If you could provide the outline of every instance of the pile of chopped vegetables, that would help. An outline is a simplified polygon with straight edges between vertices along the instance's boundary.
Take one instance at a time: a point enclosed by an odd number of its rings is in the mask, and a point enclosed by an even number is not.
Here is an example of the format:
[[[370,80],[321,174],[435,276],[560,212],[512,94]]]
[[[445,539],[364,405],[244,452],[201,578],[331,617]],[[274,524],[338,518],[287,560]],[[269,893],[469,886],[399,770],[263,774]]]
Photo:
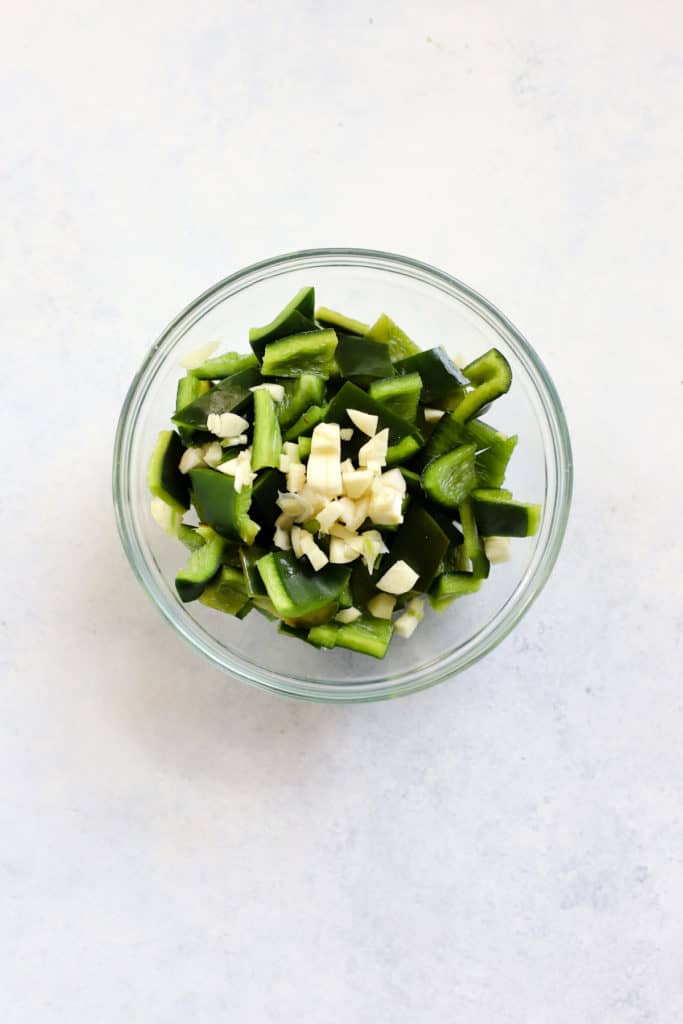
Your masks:
[[[370,326],[325,308],[315,309],[313,287],[303,288],[270,324],[249,331],[250,353],[213,354],[218,345],[209,345],[182,361],[188,373],[179,380],[173,430],[161,431],[147,473],[155,519],[192,552],[175,579],[181,601],[198,600],[212,609],[242,618],[254,610],[279,623],[279,631],[320,648],[340,647],[382,658],[394,633],[409,639],[423,617],[426,602],[440,612],[456,598],[479,590],[493,563],[509,559],[509,537],[530,537],[537,528],[541,506],[519,502],[501,485],[518,438],[505,436],[477,417],[481,410],[510,389],[512,370],[502,354],[493,348],[461,369],[441,347],[423,351],[385,314]],[[186,525],[181,517],[193,505],[200,525]]]

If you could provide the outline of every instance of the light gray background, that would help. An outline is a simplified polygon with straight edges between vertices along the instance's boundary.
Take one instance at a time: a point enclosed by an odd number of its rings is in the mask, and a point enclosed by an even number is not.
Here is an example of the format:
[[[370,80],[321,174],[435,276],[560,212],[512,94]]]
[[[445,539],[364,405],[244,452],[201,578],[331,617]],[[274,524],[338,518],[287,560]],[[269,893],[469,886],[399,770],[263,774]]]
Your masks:
[[[683,351],[680,310],[682,231],[683,16],[678,2],[262,2],[3,2],[0,37],[1,191],[2,586],[0,596],[0,1014],[4,1022],[185,1024],[191,1022],[409,1024],[673,1024],[683,1019],[683,567],[681,554]],[[494,300],[538,347],[564,398],[575,450],[577,490],[566,544],[552,581],[520,627],[492,656],[451,684],[393,703],[362,707],[320,707],[288,702],[220,676],[175,638],[133,580],[114,531],[109,482],[113,430],[125,389],[147,346],[181,306],[220,277],[266,255],[326,243],[376,247],[411,254],[449,270]]]

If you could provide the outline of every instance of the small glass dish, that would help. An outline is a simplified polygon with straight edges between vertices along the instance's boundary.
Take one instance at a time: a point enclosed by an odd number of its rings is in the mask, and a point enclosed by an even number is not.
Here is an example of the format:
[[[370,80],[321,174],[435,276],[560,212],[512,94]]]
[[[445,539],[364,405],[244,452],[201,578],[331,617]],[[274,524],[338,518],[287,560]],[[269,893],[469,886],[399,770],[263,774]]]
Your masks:
[[[449,679],[484,656],[512,630],[544,586],[558,555],[567,522],[572,486],[572,461],[569,437],[560,399],[540,358],[510,322],[482,297],[446,273],[406,257],[358,249],[318,249],[283,255],[248,267],[218,283],[185,308],[156,340],[131,384],[122,409],[116,435],[113,468],[114,503],[121,539],[134,573],[171,626],[200,653],[232,676],[273,691],[312,701],[357,702],[400,696]],[[510,392],[496,402],[487,418],[501,431],[520,435],[505,484],[520,500],[542,503],[543,510],[537,536],[512,541],[512,561],[495,566],[479,593],[461,598],[440,614],[427,609],[424,620],[409,642],[395,636],[386,657],[380,661],[346,651],[320,651],[278,633],[275,625],[256,613],[241,621],[194,602],[183,605],[175,594],[174,576],[186,560],[187,550],[163,532],[151,516],[145,471],[158,431],[169,426],[181,358],[207,341],[221,339],[220,350],[247,350],[248,327],[267,322],[302,285],[315,285],[317,301],[368,323],[385,311],[423,348],[439,345],[468,361],[495,345],[512,364],[513,382]]]

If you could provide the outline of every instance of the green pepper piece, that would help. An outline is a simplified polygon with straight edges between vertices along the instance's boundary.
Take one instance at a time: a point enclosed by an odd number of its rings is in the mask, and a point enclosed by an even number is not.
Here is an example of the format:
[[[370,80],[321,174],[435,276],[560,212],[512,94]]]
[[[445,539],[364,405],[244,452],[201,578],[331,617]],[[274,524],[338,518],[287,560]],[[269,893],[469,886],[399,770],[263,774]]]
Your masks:
[[[304,436],[311,435],[315,427],[326,418],[327,406],[311,406],[302,415],[285,433],[285,440],[290,441],[301,441]]]
[[[394,563],[403,560],[419,575],[413,589],[420,592],[428,590],[449,547],[449,538],[434,517],[418,500],[412,500],[403,521],[390,545],[390,551],[382,564],[381,571],[383,575]]]
[[[200,602],[211,608],[242,619],[251,609],[251,603],[245,590],[243,575],[239,570],[224,566],[215,580],[208,585],[199,598]]]
[[[281,427],[286,428],[296,421],[311,405],[323,405],[325,397],[325,380],[317,374],[303,373],[299,377],[282,381],[285,393],[282,402],[278,403],[277,408],[278,417]]]
[[[273,551],[258,560],[257,565],[269,596],[278,614],[284,618],[300,618],[328,605],[339,597],[350,574],[349,567],[329,564],[317,572],[306,562],[297,560],[291,552]]]
[[[368,337],[388,344],[391,359],[393,363],[420,352],[420,348],[402,330],[395,322],[384,313],[378,319],[366,332]]]
[[[429,602],[435,610],[442,611],[452,603],[458,597],[476,592],[480,589],[482,582],[481,578],[477,578],[470,573],[464,572],[448,572],[438,577],[428,595]]]
[[[147,484],[151,493],[162,500],[173,509],[181,513],[189,509],[189,484],[186,476],[179,471],[179,462],[185,450],[178,434],[170,430],[160,432],[148,466]]]
[[[463,373],[474,386],[473,390],[468,392],[457,405],[453,413],[454,418],[461,422],[467,421],[486,405],[508,391],[512,381],[512,371],[508,362],[499,350],[493,348],[464,368]]]
[[[179,379],[177,387],[176,398],[176,407],[175,411],[178,412],[194,401],[209,390],[209,383],[201,381],[192,376],[188,375]]]
[[[431,461],[424,470],[422,476],[422,486],[430,499],[447,508],[457,509],[477,485],[475,469],[475,445],[463,445]]]
[[[305,643],[310,644],[308,637],[308,628],[293,627],[282,621],[278,624],[278,633],[288,637],[302,641]]]
[[[335,600],[329,603],[324,606],[309,613],[295,618],[287,618],[287,624],[297,628],[309,628],[322,625],[330,621],[339,609],[339,602]]]
[[[258,474],[253,486],[250,512],[252,516],[260,525],[263,531],[261,535],[262,543],[267,543],[271,540],[275,522],[281,511],[277,505],[278,492],[287,490],[285,475],[276,469],[270,469]]]
[[[347,381],[330,403],[324,418],[326,422],[337,422],[345,426],[354,426],[347,414],[347,408],[355,409],[378,416],[378,430],[389,428],[389,445],[396,445],[406,437],[410,435],[420,446],[423,442],[423,438],[416,426],[391,412],[373,399],[359,387],[351,382]],[[347,452],[357,453],[357,451],[367,439],[360,430],[355,431],[351,442],[345,442]],[[351,457],[348,453],[344,457]]]
[[[314,373],[325,378],[329,377],[334,369],[334,358],[337,347],[337,337],[334,330],[328,329],[297,334],[267,344],[263,357],[262,372],[264,376],[286,377],[290,378],[299,376],[304,373]]]
[[[475,466],[478,485],[482,487],[499,487],[503,482],[508,464],[517,443],[517,435],[508,437],[480,419],[471,419],[466,423],[461,423],[452,413],[440,420],[422,452],[420,458],[425,464],[435,458],[463,444],[476,444]]]
[[[229,539],[241,540],[248,544],[253,543],[260,526],[249,518],[252,490],[244,486],[240,492],[235,491],[234,478],[213,469],[201,467],[190,471],[191,482],[195,506],[201,521],[208,524],[220,535]]]
[[[251,599],[254,609],[269,621],[278,621],[279,618],[271,601],[267,596],[258,596]]]
[[[528,504],[512,500],[504,495],[511,493],[484,489],[473,491],[471,496],[474,515],[481,536],[498,536],[529,537],[536,533],[540,519],[541,506],[537,504]]]
[[[185,568],[178,573],[175,580],[176,589],[181,600],[185,603],[196,599],[201,596],[211,580],[220,569],[223,550],[223,539],[211,530],[210,535],[205,535],[205,544],[191,553]]]
[[[309,457],[312,445],[312,440],[310,436],[299,436],[298,440],[299,456],[302,461]]]
[[[422,388],[422,382],[419,373],[407,373],[407,374],[374,381],[369,385],[369,394],[376,401],[397,415],[409,421],[415,421]]]
[[[335,647],[339,625],[333,622],[329,622],[309,629],[307,635],[308,642],[314,646],[321,649],[331,649]]]
[[[467,498],[461,505],[458,511],[463,533],[463,540],[462,551],[464,556],[471,563],[473,576],[477,579],[488,578],[490,570],[490,564],[485,552],[484,546],[479,534],[472,504],[471,498]]]
[[[241,546],[239,550],[242,570],[247,594],[251,598],[266,596],[266,590],[257,567],[257,561],[267,553],[265,549],[259,547],[255,546]]]
[[[320,307],[315,314],[316,321],[323,327],[331,327],[344,333],[348,334],[364,336],[369,329],[369,325],[355,319],[351,318],[325,307]]]
[[[189,371],[191,377],[206,381],[223,379],[248,369],[258,367],[258,358],[252,353],[246,353],[228,352],[207,360],[199,366]]]
[[[271,322],[263,327],[251,328],[249,332],[249,342],[257,358],[262,359],[267,344],[278,339],[297,333],[314,330],[316,326],[314,319],[314,288],[304,286]]]
[[[394,372],[387,344],[362,336],[338,333],[338,343],[335,356],[340,372],[343,377],[363,383],[374,378],[387,378]]]
[[[372,597],[378,592],[373,577],[369,572],[364,562],[360,561],[353,562],[350,580],[350,586],[353,606],[360,609],[365,608]],[[380,561],[378,560],[375,567],[375,574],[379,576]]]
[[[363,616],[352,623],[339,625],[330,624],[310,630],[308,635],[309,641],[320,647],[340,647],[380,659],[385,656],[394,630],[394,624],[390,620],[378,619],[371,616]]]
[[[421,478],[420,474],[410,469],[403,465],[402,464],[399,468],[406,482],[408,492],[412,494],[422,494]]]
[[[403,438],[401,441],[388,447],[386,459],[388,467],[400,465],[412,458],[416,453],[420,451],[421,444],[415,437],[409,436]]]
[[[268,467],[277,468],[282,447],[282,440],[280,428],[277,417],[275,403],[268,391],[264,390],[256,390],[254,394],[254,430],[251,463],[253,471]]]
[[[194,551],[204,546],[206,540],[201,535],[196,528],[182,523],[178,526],[177,534],[178,538],[190,551]]]
[[[221,414],[225,412],[238,412],[252,400],[250,388],[260,383],[260,376],[257,368],[252,367],[234,374],[220,381],[207,392],[174,415],[173,422],[181,426],[195,430],[207,428],[207,417],[211,414]]]
[[[419,352],[396,363],[396,371],[401,374],[418,373],[422,382],[421,403],[426,404],[437,401],[462,390],[469,381],[441,346]]]

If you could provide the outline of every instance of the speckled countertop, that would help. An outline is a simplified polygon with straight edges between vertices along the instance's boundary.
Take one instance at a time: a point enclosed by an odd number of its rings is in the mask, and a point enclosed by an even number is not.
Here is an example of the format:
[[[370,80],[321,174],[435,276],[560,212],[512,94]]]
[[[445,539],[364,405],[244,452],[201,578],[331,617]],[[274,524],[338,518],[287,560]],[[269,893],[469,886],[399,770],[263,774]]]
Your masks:
[[[224,1020],[252,1024],[678,1024],[683,1018],[683,550],[680,540],[683,499],[683,333],[681,329],[683,72],[680,4],[445,2],[160,3],[39,2],[7,8],[0,43],[4,146],[0,170],[0,325],[3,450],[0,681],[0,988],[3,1024],[184,1024]],[[548,588],[514,634],[486,660],[449,685],[391,704],[324,708],[289,702],[231,681],[197,660],[162,622],[127,567],[114,530],[109,480],[113,428],[126,387],[147,345],[181,306],[225,273],[275,252],[330,243],[406,252],[450,270],[493,300],[539,348],[563,397],[576,451],[575,503],[563,554]]]

